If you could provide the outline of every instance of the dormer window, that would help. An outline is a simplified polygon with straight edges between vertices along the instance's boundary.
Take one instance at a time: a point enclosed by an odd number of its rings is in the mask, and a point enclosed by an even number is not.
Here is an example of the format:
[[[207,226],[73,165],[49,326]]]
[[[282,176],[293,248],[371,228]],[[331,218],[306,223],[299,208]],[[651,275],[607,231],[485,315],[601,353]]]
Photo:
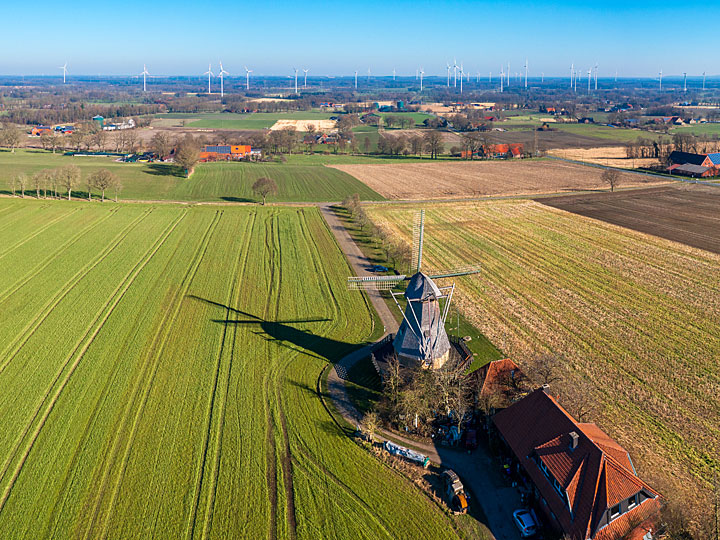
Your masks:
[[[619,504],[612,507],[609,512],[610,514],[610,520],[611,520],[615,519],[621,515],[621,511],[620,504]]]
[[[628,499],[628,510],[632,509],[638,505],[638,494],[634,495]]]

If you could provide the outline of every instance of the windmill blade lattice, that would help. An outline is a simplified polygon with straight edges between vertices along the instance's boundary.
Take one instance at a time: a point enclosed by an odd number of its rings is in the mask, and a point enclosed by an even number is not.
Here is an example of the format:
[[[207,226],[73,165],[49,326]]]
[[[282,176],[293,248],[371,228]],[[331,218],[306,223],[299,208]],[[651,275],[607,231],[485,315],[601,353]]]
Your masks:
[[[406,275],[401,275],[397,276],[368,276],[348,277],[348,288],[351,290],[390,290],[396,287],[398,284],[406,279]]]

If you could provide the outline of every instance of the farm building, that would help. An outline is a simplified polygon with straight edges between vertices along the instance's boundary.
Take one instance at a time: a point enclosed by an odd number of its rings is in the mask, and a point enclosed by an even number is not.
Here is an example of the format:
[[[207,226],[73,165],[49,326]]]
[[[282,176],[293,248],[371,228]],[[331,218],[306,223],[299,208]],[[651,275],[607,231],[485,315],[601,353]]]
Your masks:
[[[74,126],[55,126],[54,131],[61,134],[66,135],[72,134],[75,130]]]
[[[519,398],[527,394],[526,388],[528,379],[512,359],[507,358],[489,362],[476,370],[472,374],[477,382],[475,386],[480,388],[478,397],[490,401],[493,409],[498,410],[508,406]]]
[[[549,393],[547,387],[538,389],[494,416],[493,421],[501,437],[514,457],[519,474],[531,483],[536,504],[553,528],[571,540],[612,540],[623,538],[638,540],[649,538],[662,505],[661,495],[639,478],[628,452],[593,423],[579,423],[565,411]]]
[[[132,118],[127,120],[120,123],[108,123],[110,122],[104,124],[102,129],[106,131],[114,131],[119,130],[132,129],[136,127],[135,121]]]
[[[253,153],[250,145],[225,145],[217,146],[209,145],[204,147],[200,154],[200,161],[204,162],[213,161],[227,161],[244,159]]]
[[[53,128],[49,126],[37,126],[33,128],[32,127],[31,134],[33,136],[40,136],[44,134],[48,134],[53,132]]]
[[[687,152],[673,151],[669,157],[670,165],[667,170],[671,173],[695,177],[710,177],[720,175],[720,153],[699,154]]]
[[[479,149],[472,153],[472,157],[485,158],[493,158],[498,159],[511,157],[514,158],[522,158],[524,154],[524,147],[522,143],[513,143],[507,144],[502,144],[483,145]],[[471,156],[469,151],[465,150],[461,152],[461,157],[468,160]]]

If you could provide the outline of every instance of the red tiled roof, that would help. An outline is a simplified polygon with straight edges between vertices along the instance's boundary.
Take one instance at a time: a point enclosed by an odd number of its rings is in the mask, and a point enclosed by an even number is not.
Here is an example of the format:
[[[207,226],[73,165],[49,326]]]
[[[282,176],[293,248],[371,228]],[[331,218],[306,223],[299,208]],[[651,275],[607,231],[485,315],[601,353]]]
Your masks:
[[[542,495],[564,532],[575,540],[590,538],[607,540],[629,532],[630,524],[645,519],[659,508],[659,494],[636,476],[629,456],[625,450],[594,424],[578,423],[547,393],[540,389],[495,415],[494,423]],[[651,497],[600,529],[602,520],[611,507],[641,491],[645,492]],[[533,459],[534,454],[567,493],[569,508]],[[571,432],[577,433],[577,446],[571,450]]]

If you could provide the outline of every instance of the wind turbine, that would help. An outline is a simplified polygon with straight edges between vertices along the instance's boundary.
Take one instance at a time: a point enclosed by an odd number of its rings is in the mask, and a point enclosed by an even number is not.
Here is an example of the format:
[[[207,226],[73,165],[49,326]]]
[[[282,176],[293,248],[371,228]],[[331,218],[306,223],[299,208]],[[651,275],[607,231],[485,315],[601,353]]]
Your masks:
[[[67,83],[66,82],[67,68],[67,63],[66,61],[64,65],[58,68],[63,70],[63,84]]]
[[[575,73],[574,70],[574,64],[575,63],[571,64],[571,70],[570,85],[571,90],[573,87]]]
[[[459,66],[457,66],[456,59],[454,59],[453,69],[454,73],[454,86],[456,89],[457,85],[457,71]]]
[[[489,75],[489,79],[488,81],[491,85],[492,81],[492,73],[490,70]]]
[[[703,81],[702,90],[705,91],[705,86],[706,74],[707,73],[703,72]]]
[[[526,58],[525,67],[525,89],[527,89],[528,83],[528,61]]]
[[[252,70],[249,70],[246,65],[244,68],[246,72],[246,90],[249,90],[249,78],[251,72],[252,74]]]
[[[143,67],[143,71],[140,75],[144,76],[143,77],[143,92],[147,91],[146,90],[146,78],[149,74],[149,73],[146,68],[146,66],[144,63]]]
[[[420,81],[420,92],[424,91],[423,90],[423,78],[425,71],[424,73],[424,68],[421,67],[419,71]]]
[[[500,93],[502,93],[504,89],[504,78],[505,74],[502,66],[501,65],[500,76]]]
[[[687,73],[685,72],[682,74],[684,75],[684,79],[683,92],[687,92]]]
[[[594,76],[594,80],[595,90],[599,89],[598,88],[598,65],[597,63],[594,67],[595,74]]]
[[[295,94],[298,94],[298,70],[297,68],[293,68],[294,70],[295,89]]]
[[[393,74],[393,80],[395,83],[396,77],[396,71],[394,67],[392,72]]]
[[[303,69],[304,75],[304,88],[307,88],[307,74],[309,70],[309,68],[307,69]]]
[[[449,63],[447,63],[447,88],[449,88],[450,78],[450,72],[451,68]]]
[[[508,62],[507,67],[508,68],[507,75],[507,87],[511,86],[510,85],[510,79],[511,75],[510,68],[510,62]]]
[[[224,97],[224,75],[229,75],[229,72],[225,71],[223,67],[222,62],[220,62],[220,70],[219,74],[221,91],[221,98]]]
[[[355,70],[355,88],[357,91],[358,83],[358,72],[359,71]]]
[[[662,91],[662,79],[663,73],[662,69],[660,69],[659,76],[659,90]]]
[[[208,94],[211,94],[211,77],[214,75],[212,71],[211,70],[211,64],[209,64],[209,68],[207,72],[203,73],[203,75],[208,75]]]
[[[367,80],[368,84],[370,82],[371,70],[369,67],[367,73]]]
[[[466,74],[464,74],[462,62],[461,63],[459,70],[460,68],[460,94],[464,93],[463,92],[463,76]]]
[[[541,72],[541,83],[544,83],[544,72]]]
[[[588,94],[590,93],[591,87],[591,83],[592,69],[589,69],[588,72]]]

